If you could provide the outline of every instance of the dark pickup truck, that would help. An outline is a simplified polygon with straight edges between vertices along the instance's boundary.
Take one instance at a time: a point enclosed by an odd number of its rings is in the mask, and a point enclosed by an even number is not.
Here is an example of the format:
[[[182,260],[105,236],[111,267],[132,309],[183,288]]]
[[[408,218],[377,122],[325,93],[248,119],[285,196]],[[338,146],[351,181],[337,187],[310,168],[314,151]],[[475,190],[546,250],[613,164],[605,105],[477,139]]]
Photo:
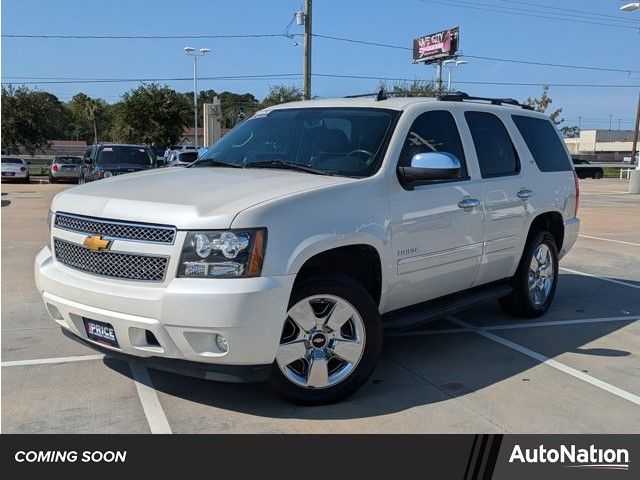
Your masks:
[[[574,158],[573,162],[577,176],[582,179],[586,178],[601,179],[604,175],[604,171],[602,167],[592,166],[589,161]]]

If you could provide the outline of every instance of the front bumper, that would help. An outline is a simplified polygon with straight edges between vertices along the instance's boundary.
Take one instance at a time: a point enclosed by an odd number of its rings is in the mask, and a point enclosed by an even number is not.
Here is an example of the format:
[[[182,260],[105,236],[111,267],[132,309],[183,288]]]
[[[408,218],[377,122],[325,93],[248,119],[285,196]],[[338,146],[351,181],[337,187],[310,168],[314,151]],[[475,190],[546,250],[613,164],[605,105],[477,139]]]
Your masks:
[[[156,362],[158,358],[227,366],[270,366],[275,359],[294,279],[294,275],[240,279],[192,279],[176,278],[163,285],[98,277],[73,270],[56,261],[50,249],[46,247],[37,256],[35,262],[35,281],[49,314],[63,329],[96,348],[118,354],[133,356]],[[87,338],[83,318],[105,322],[113,325],[120,348],[102,345]],[[216,335],[225,336],[229,347],[227,352],[220,351],[216,344]],[[148,340],[155,337],[157,342]]]
[[[579,235],[580,221],[578,218],[574,218],[567,220],[564,224],[564,238],[562,247],[559,253],[559,258],[564,257],[570,250],[575,243]]]

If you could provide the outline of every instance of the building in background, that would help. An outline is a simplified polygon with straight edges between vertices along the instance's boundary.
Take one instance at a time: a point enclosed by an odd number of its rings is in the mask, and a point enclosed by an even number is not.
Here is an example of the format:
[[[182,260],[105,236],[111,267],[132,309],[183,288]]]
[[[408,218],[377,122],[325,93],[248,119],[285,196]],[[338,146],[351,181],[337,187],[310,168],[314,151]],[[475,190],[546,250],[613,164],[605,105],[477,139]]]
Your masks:
[[[581,130],[578,138],[565,138],[564,140],[571,155],[575,157],[583,157],[586,159],[597,161],[602,161],[623,162],[626,156],[628,162],[631,156],[633,137],[633,130]]]

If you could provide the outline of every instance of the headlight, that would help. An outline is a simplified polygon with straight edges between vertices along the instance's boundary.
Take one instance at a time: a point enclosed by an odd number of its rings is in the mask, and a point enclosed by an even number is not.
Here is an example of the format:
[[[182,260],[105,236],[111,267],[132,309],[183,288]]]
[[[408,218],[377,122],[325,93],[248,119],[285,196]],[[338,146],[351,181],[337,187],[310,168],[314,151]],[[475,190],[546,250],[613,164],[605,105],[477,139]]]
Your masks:
[[[177,276],[192,278],[231,278],[260,276],[266,244],[266,228],[246,230],[204,231],[193,231],[188,233],[182,250]]]

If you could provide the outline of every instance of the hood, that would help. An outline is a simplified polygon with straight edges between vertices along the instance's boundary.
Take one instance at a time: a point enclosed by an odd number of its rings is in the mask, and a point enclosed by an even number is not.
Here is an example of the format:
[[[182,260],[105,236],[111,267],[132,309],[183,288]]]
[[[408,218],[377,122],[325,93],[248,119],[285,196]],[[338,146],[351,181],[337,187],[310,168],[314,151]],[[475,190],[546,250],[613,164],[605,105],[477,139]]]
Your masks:
[[[174,225],[180,229],[205,229],[228,228],[238,213],[254,205],[277,198],[313,189],[355,181],[349,178],[316,175],[307,173],[275,169],[238,169],[218,167],[176,168],[157,169],[114,177],[85,184],[60,193],[53,199],[52,210],[104,218]]]

